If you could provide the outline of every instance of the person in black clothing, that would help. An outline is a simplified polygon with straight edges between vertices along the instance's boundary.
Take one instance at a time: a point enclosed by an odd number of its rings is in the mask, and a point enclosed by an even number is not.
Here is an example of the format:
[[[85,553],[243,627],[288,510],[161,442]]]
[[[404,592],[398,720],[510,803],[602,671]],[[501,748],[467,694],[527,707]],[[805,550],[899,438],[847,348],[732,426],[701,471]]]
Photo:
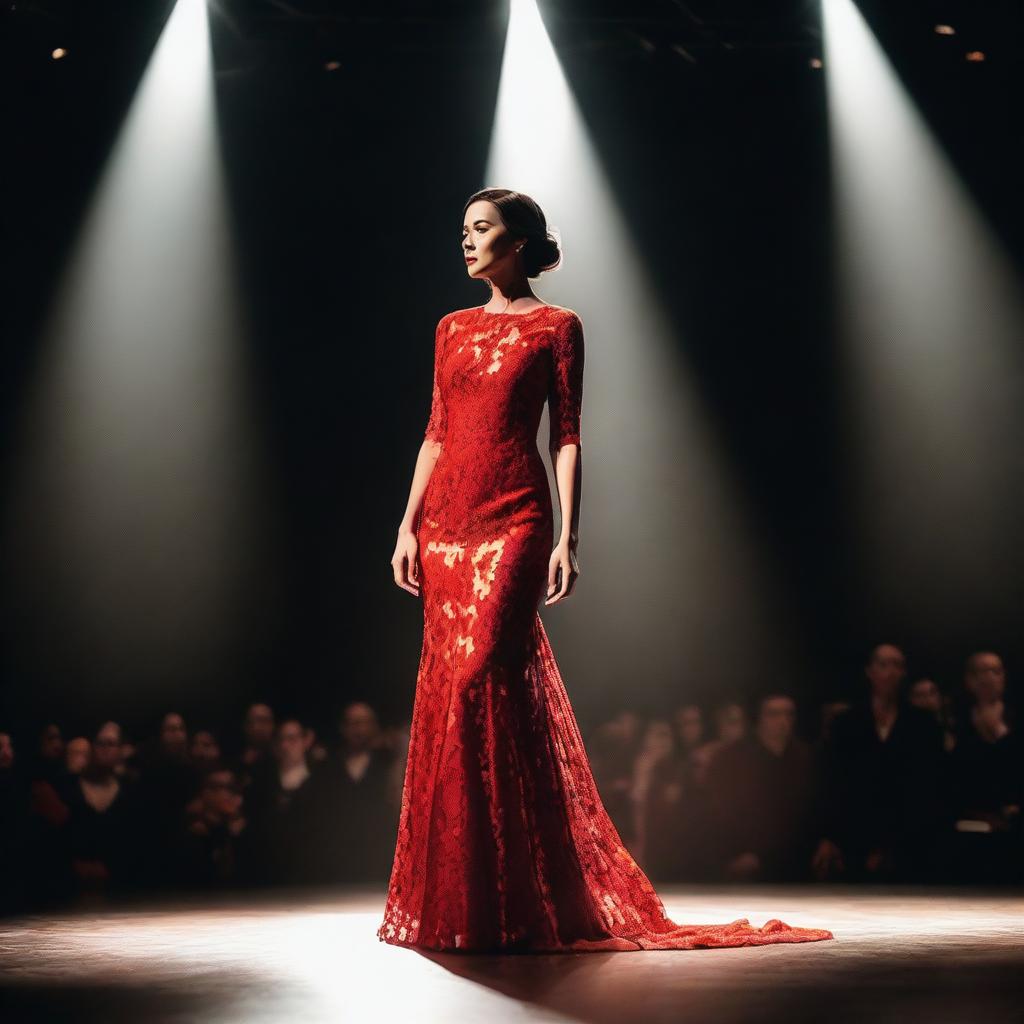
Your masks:
[[[67,846],[79,895],[113,892],[127,887],[136,881],[140,849],[138,827],[138,793],[132,781],[120,776],[118,771],[122,758],[122,736],[118,723],[106,722],[94,736],[91,760],[82,772],[69,783],[65,793],[70,813],[67,824]]]
[[[268,785],[274,773],[274,756],[273,745],[276,732],[276,720],[273,708],[263,701],[253,703],[247,708],[243,721],[243,744],[237,758],[237,769],[240,782],[245,789],[254,783],[261,788]]]
[[[257,775],[248,787],[246,795],[252,824],[253,840],[258,847],[262,873],[266,881],[277,884],[312,881],[317,878],[318,858],[315,835],[319,816],[322,812],[318,781],[309,765],[308,754],[314,739],[313,732],[295,717],[285,717],[278,724],[272,744],[273,767],[270,772]]]
[[[1020,807],[1024,796],[1024,757],[1014,709],[1006,703],[1006,673],[1001,657],[992,651],[979,651],[967,658],[964,674],[964,702],[957,722],[956,741],[951,760],[953,817],[960,823],[951,843],[952,869],[958,881],[1018,881],[1021,877],[1022,844]]]
[[[735,880],[792,881],[808,878],[814,843],[816,768],[812,749],[795,734],[797,712],[795,699],[787,693],[771,692],[760,698],[754,731],[719,750],[708,767],[706,782],[711,831],[721,874]]]
[[[834,720],[830,740],[823,746],[825,793],[821,806],[821,838],[812,861],[817,878],[842,877],[852,880],[904,881],[933,879],[939,868],[936,846],[948,822],[942,729],[933,715],[907,703],[900,689],[907,673],[903,650],[885,642],[873,648],[864,669],[870,692]]]
[[[614,717],[599,726],[589,737],[586,744],[595,781],[605,808],[628,848],[636,839],[636,822],[631,794],[634,786],[633,774],[635,761],[642,741],[642,720],[636,712],[622,708]],[[674,743],[677,751],[682,749],[677,739]]]
[[[340,721],[341,747],[322,767],[321,831],[322,869],[326,881],[387,881],[397,833],[398,811],[393,798],[392,774],[394,769],[394,754],[382,745],[376,712],[366,703],[359,701],[345,706]]]
[[[30,848],[28,842],[28,833],[30,806],[28,778],[19,770],[12,734],[0,730],[0,911],[5,912],[22,908],[27,902],[26,876],[30,868]]]
[[[63,777],[65,773],[65,744],[60,725],[54,722],[46,722],[38,732],[38,742],[34,759],[30,766],[31,779],[52,782]]]
[[[215,888],[249,884],[259,880],[251,827],[245,813],[242,788],[235,772],[231,767],[219,762],[206,762],[197,796],[189,805],[174,846],[175,856],[171,880],[188,887]]]
[[[908,689],[908,700],[912,705],[933,715],[943,731],[944,743],[944,750],[951,751],[955,745],[955,735],[952,729],[946,699],[935,681],[927,677],[922,677],[915,680]]]

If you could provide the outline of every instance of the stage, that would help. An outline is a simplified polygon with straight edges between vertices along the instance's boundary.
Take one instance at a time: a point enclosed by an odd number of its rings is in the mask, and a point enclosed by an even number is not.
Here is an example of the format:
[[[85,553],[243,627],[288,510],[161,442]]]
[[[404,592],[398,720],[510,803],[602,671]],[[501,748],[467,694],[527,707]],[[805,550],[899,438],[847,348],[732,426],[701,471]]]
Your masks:
[[[659,888],[669,912],[678,922],[722,922],[745,916],[758,925],[777,915],[792,924],[831,928],[835,941],[719,950],[508,956],[426,955],[380,943],[374,935],[384,905],[381,891],[358,890],[279,892],[234,898],[163,900],[105,909],[27,915],[0,921],[0,1003],[5,1024],[24,1021],[127,1022],[214,1021],[226,1024],[401,1021],[413,1024],[468,1022],[670,1022],[863,1021],[994,1022],[1020,1020],[1024,972],[1024,892],[863,888],[820,886],[811,888]]]

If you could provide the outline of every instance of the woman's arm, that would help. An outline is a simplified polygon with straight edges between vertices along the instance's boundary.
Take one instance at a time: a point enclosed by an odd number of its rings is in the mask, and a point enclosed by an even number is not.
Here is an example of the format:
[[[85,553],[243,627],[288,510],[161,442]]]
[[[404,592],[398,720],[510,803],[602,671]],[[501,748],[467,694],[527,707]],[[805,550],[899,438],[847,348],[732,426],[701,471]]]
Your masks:
[[[570,596],[579,575],[579,568],[577,552],[582,483],[582,458],[580,449],[575,443],[551,451],[558,492],[561,518],[561,530],[549,562],[547,595],[544,605],[551,605]]]
[[[580,445],[569,444],[551,452],[552,464],[555,475],[559,500],[561,528],[557,543],[569,543],[573,549],[577,548],[579,536],[579,525],[582,491],[582,457]]]
[[[439,381],[447,316],[439,321],[435,331],[435,349],[431,408],[423,442],[418,453],[405,512],[398,529],[398,537],[391,563],[396,585],[415,595],[419,595],[420,569],[418,557],[417,527],[423,499],[430,478],[442,449],[446,428],[446,409]]]
[[[424,439],[417,457],[405,513],[399,526],[395,551],[391,561],[395,582],[400,587],[415,595],[419,595],[419,575],[417,528],[419,515],[426,488],[441,450],[441,444]]]
[[[570,596],[579,575],[577,552],[582,491],[581,415],[582,409],[584,354],[583,325],[577,314],[573,313],[556,333],[552,343],[553,370],[549,400],[550,438],[549,445],[558,493],[561,529],[549,562],[547,595],[544,605],[551,605]]]

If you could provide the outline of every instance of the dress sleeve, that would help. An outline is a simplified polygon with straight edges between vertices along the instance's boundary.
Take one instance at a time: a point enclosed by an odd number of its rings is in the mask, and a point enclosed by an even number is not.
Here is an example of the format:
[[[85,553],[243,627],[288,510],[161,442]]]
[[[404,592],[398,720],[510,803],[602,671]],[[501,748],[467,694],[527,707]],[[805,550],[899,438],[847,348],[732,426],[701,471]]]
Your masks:
[[[557,327],[552,340],[552,372],[549,395],[550,440],[548,449],[555,451],[567,444],[581,445],[581,420],[583,389],[584,351],[584,340],[582,320],[573,312]]]
[[[425,434],[425,440],[435,443],[443,444],[446,427],[446,410],[439,382],[440,369],[445,341],[448,316],[447,315],[439,321],[435,330],[435,348],[431,408]]]

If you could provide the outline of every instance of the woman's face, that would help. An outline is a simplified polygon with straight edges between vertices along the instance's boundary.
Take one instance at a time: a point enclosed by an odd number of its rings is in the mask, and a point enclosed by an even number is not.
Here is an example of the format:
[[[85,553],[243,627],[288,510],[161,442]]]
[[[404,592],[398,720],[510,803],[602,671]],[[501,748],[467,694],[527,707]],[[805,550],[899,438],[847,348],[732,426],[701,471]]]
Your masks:
[[[513,269],[515,257],[515,246],[523,240],[512,237],[502,222],[496,207],[490,201],[478,200],[467,207],[462,233],[462,246],[468,275],[472,278],[493,278],[495,274],[510,273]]]

